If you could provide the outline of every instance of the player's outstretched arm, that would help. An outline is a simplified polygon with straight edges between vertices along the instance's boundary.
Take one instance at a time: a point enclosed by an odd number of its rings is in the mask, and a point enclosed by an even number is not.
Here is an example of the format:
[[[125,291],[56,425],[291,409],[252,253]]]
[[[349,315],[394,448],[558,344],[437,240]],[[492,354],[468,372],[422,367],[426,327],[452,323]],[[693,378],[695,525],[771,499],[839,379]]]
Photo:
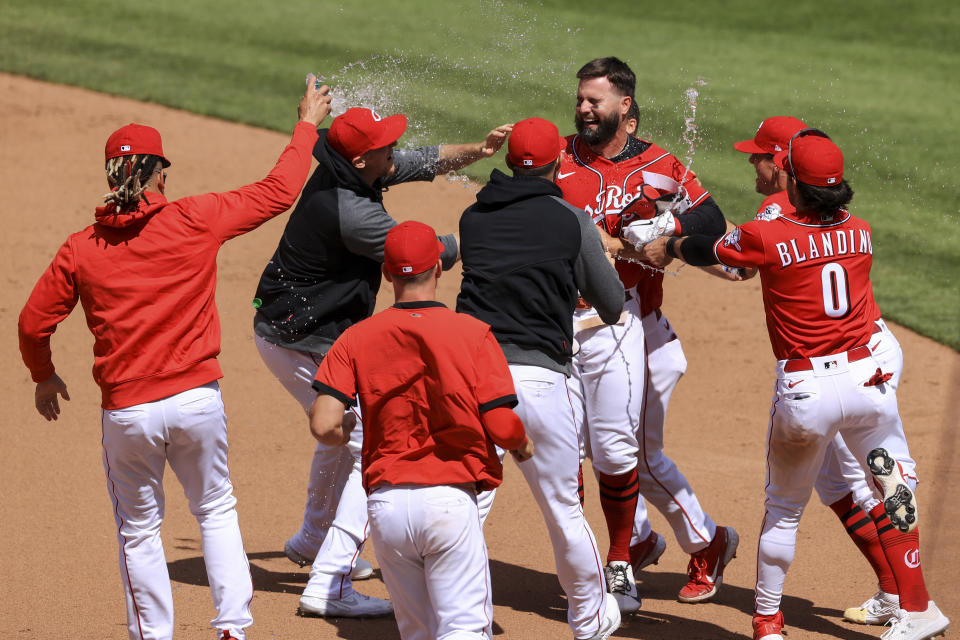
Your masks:
[[[344,412],[347,407],[344,403],[330,395],[319,393],[309,412],[311,434],[320,442],[328,446],[340,446],[345,444],[349,441],[350,435],[355,424],[355,420],[348,423],[344,418]]]
[[[55,372],[54,374],[44,381],[37,383],[35,391],[35,406],[39,413],[48,421],[57,420],[60,413],[60,408],[58,396],[62,396],[64,400],[69,401],[70,399],[66,384]]]
[[[443,145],[439,146],[439,155],[437,169],[438,174],[457,170],[484,158],[491,157],[502,147],[513,127],[513,124],[504,124],[492,130],[483,141],[475,143]]]

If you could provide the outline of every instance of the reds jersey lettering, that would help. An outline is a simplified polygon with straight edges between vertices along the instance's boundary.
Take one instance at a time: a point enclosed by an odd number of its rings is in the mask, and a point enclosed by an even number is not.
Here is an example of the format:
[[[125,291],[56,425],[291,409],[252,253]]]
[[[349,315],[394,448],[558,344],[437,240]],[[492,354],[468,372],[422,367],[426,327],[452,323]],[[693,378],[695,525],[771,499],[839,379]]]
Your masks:
[[[694,173],[687,170],[672,154],[653,144],[637,156],[615,163],[592,152],[575,134],[567,137],[568,143],[563,156],[557,183],[566,201],[588,213],[593,221],[611,235],[618,237],[624,225],[634,220],[651,218],[668,208],[678,215],[694,207],[710,195],[698,182]],[[662,271],[644,268],[639,264],[619,260],[615,266],[626,289],[637,285],[641,301],[641,314],[646,314],[660,307],[662,302]]]

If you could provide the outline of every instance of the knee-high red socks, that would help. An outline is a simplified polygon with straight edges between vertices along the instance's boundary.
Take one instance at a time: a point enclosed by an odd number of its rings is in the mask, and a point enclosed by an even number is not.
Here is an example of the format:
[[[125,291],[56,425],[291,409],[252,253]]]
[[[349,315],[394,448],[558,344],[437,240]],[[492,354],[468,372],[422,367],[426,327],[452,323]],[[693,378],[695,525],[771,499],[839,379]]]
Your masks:
[[[890,594],[897,594],[897,584],[892,571],[884,553],[877,531],[876,525],[871,517],[858,505],[853,501],[852,492],[829,506],[836,514],[844,525],[847,533],[870,564],[876,574],[880,589],[884,592]]]
[[[896,581],[900,600],[900,608],[909,611],[926,611],[930,597],[925,586],[920,560],[919,527],[908,533],[903,533],[891,523],[881,503],[871,509],[870,514],[876,525],[878,535],[886,557]]]
[[[629,549],[639,492],[638,478],[636,468],[626,473],[613,475],[597,472],[601,504],[607,525],[610,542],[607,563],[618,561],[630,561]]]

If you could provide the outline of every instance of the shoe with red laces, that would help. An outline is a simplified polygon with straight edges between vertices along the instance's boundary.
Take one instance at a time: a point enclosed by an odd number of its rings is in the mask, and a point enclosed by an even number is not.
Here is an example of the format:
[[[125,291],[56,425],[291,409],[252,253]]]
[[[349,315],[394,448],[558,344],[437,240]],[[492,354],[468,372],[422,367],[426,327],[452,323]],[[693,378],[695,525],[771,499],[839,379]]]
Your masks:
[[[630,563],[635,572],[639,571],[644,568],[651,565],[658,564],[659,559],[665,551],[666,545],[664,537],[655,531],[651,531],[650,535],[646,539],[639,543],[630,547]]]
[[[702,550],[693,554],[688,565],[688,574],[690,581],[679,591],[678,598],[683,603],[696,603],[708,600],[714,596],[722,582],[723,571],[727,565],[736,555],[739,539],[737,532],[731,527],[717,527],[715,537],[708,546]]]
[[[762,615],[754,612],[753,621],[753,640],[784,640],[783,636],[781,633],[784,624],[782,612],[778,611],[775,615]]]

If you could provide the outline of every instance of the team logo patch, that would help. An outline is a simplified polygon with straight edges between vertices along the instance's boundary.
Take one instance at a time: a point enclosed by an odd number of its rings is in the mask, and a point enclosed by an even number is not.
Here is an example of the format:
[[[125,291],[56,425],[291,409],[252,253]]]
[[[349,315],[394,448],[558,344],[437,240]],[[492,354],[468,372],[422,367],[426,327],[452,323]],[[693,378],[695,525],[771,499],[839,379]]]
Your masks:
[[[755,219],[762,221],[771,221],[781,216],[782,208],[779,204],[773,203],[768,205],[762,210],[758,212]]]
[[[410,266],[403,266],[401,269],[402,273],[412,273],[414,267]]]
[[[373,119],[373,120],[378,122],[382,120],[382,118],[377,112],[372,109],[370,109],[371,115]]]
[[[828,361],[823,363],[824,369],[828,370],[832,368],[836,368],[840,365],[838,365],[838,361],[834,360],[835,361]]]
[[[837,178],[835,177],[831,177],[827,179],[827,184],[835,184],[837,180]]]
[[[529,159],[525,159],[522,161],[524,166],[532,166],[533,164],[533,160]]]
[[[723,244],[726,248],[727,247],[733,246],[736,251],[741,252],[742,250],[739,243],[741,236],[741,231],[739,228],[735,228],[724,237]]]
[[[131,150],[131,146],[129,145],[121,145],[120,150],[122,152],[128,152]]]
[[[914,548],[906,552],[904,556],[904,561],[907,566],[914,569],[920,567],[920,553],[918,548]]]

